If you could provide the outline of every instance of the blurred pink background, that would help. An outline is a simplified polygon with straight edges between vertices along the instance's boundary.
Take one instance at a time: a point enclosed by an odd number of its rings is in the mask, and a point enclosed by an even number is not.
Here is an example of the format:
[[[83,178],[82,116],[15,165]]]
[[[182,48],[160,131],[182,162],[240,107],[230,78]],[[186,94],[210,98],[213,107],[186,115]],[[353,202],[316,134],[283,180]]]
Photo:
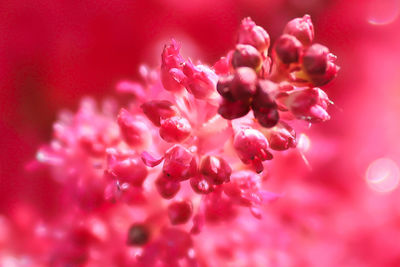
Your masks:
[[[383,253],[384,248],[393,248],[391,239],[400,236],[400,192],[398,187],[400,156],[400,115],[400,1],[394,0],[311,0],[307,1],[293,0],[203,0],[181,1],[177,0],[55,1],[0,1],[0,213],[13,220],[21,215],[20,209],[24,206],[34,207],[44,216],[50,217],[57,213],[57,185],[50,179],[45,169],[29,174],[24,166],[34,158],[37,146],[50,140],[52,123],[59,111],[66,108],[75,109],[83,96],[90,95],[98,99],[113,95],[115,83],[122,79],[136,79],[140,63],[145,63],[152,67],[157,67],[163,43],[172,37],[183,43],[183,53],[211,65],[233,46],[235,33],[242,17],[250,16],[268,31],[274,42],[288,20],[309,13],[316,27],[316,41],[328,46],[338,57],[337,63],[341,68],[338,78],[325,89],[337,106],[329,108],[333,120],[312,127],[310,131],[311,147],[308,155],[313,171],[298,179],[334,190],[344,203],[326,203],[331,216],[345,216],[350,211],[355,221],[346,222],[377,234],[357,237],[353,246],[360,246],[360,254]],[[400,254],[394,250],[376,258],[375,266],[400,266]],[[331,205],[346,206],[346,212],[336,214]],[[314,143],[317,147],[319,142],[324,142],[324,149],[312,150]],[[384,185],[372,180],[382,178]]]

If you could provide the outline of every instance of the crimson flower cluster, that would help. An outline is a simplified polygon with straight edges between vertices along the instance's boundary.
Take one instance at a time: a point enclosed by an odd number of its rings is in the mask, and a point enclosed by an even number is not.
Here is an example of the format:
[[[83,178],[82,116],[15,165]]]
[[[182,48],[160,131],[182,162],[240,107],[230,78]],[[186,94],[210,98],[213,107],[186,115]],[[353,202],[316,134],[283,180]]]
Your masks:
[[[38,153],[38,160],[52,166],[54,177],[64,188],[65,217],[59,219],[67,222],[51,229],[60,234],[46,237],[48,246],[62,242],[64,246],[56,246],[45,260],[57,266],[68,264],[93,264],[127,266],[208,266],[204,246],[195,243],[195,236],[201,233],[204,226],[233,221],[241,212],[240,207],[247,207],[255,218],[262,219],[262,205],[280,196],[264,189],[263,176],[265,161],[273,159],[272,150],[281,151],[296,147],[296,133],[291,122],[301,120],[312,124],[330,119],[327,109],[331,102],[325,92],[316,86],[322,86],[334,78],[339,68],[334,63],[335,58],[324,45],[312,44],[314,31],[310,16],[291,20],[270,50],[269,34],[249,18],[245,18],[240,25],[235,48],[211,67],[182,57],[179,44],[174,40],[163,48],[160,69],[152,70],[142,65],[140,71],[142,80],[138,82],[124,81],[117,84],[117,92],[129,101],[128,105],[121,107],[113,100],[105,100],[100,110],[92,99],[85,99],[76,115],[65,111],[54,125],[54,139],[49,145],[42,147]]]

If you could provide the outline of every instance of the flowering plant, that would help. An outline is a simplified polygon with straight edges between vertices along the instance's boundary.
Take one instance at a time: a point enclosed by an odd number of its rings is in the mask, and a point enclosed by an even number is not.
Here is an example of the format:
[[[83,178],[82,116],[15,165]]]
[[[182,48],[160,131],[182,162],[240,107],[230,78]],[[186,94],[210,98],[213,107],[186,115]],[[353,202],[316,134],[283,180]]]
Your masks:
[[[161,56],[161,68],[153,70],[142,65],[140,72],[142,80],[138,82],[123,81],[118,84],[116,90],[124,99],[122,107],[113,100],[106,100],[99,109],[91,98],[84,99],[77,113],[63,112],[54,126],[53,141],[38,151],[37,160],[50,166],[55,180],[62,184],[63,215],[52,225],[46,225],[46,236],[39,241],[52,252],[46,257],[38,257],[38,264],[49,263],[55,266],[75,265],[102,266],[226,266],[226,261],[233,261],[235,266],[263,266],[276,260],[274,256],[261,258],[262,249],[269,247],[249,227],[264,228],[257,220],[250,220],[243,208],[248,208],[253,218],[262,219],[264,205],[279,198],[281,194],[267,190],[265,184],[267,174],[265,169],[276,153],[296,148],[298,141],[295,134],[306,125],[330,120],[327,108],[332,102],[321,88],[335,77],[339,68],[328,48],[320,44],[313,44],[314,30],[310,17],[306,15],[290,21],[272,47],[268,33],[249,18],[243,19],[238,32],[236,46],[212,66],[186,59],[180,53],[180,46],[174,39],[164,47]],[[220,233],[226,227],[235,233]],[[214,238],[218,234],[225,238]]]

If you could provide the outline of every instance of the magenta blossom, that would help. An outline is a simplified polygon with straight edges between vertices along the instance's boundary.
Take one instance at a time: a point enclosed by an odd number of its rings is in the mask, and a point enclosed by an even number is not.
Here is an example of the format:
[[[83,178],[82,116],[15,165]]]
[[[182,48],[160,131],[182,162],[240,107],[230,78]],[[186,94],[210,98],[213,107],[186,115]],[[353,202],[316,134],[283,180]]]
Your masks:
[[[51,143],[38,151],[38,160],[49,166],[55,180],[63,185],[62,196],[66,214],[52,225],[46,226],[50,234],[41,241],[48,247],[55,247],[46,257],[35,258],[37,265],[133,266],[176,267],[197,266],[225,266],[225,261],[244,255],[249,258],[233,266],[252,266],[253,259],[245,251],[249,241],[244,240],[247,225],[240,226],[240,220],[248,220],[249,226],[260,227],[247,217],[263,218],[265,205],[279,198],[281,194],[273,193],[266,189],[269,162],[274,156],[270,151],[286,151],[297,146],[296,131],[302,127],[295,119],[313,123],[330,119],[327,111],[330,101],[322,89],[314,87],[330,80],[337,70],[328,51],[317,45],[310,45],[313,38],[313,27],[309,16],[290,21],[269,56],[270,39],[268,33],[249,18],[243,20],[238,33],[236,46],[211,67],[204,64],[194,64],[180,55],[180,46],[175,40],[163,48],[160,69],[152,70],[142,67],[142,83],[123,81],[117,85],[117,93],[133,96],[127,105],[121,106],[112,101],[106,101],[99,109],[92,100],[85,99],[77,113],[63,113],[54,127],[54,136]],[[196,237],[214,235],[222,223],[236,233],[236,244],[232,235],[220,245],[212,238],[209,246],[197,242]],[[261,248],[268,250],[268,243]],[[227,250],[231,238],[232,247]]]

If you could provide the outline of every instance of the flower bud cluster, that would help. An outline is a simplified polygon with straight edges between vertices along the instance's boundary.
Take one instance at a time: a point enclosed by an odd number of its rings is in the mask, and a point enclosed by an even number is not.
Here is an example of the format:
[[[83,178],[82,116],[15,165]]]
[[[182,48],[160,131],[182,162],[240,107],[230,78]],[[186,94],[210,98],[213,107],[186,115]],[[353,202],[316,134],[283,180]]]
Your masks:
[[[63,232],[66,248],[65,256],[61,257],[63,249],[56,247],[48,258],[57,260],[48,264],[58,266],[75,265],[106,266],[200,266],[201,256],[206,254],[200,246],[195,246],[193,236],[201,233],[208,224],[233,223],[238,216],[243,214],[242,207],[249,209],[252,217],[261,218],[264,204],[280,196],[266,190],[263,171],[267,161],[273,158],[272,150],[281,151],[296,147],[296,132],[292,126],[295,119],[313,123],[327,121],[330,117],[326,110],[331,102],[325,92],[318,88],[331,80],[339,69],[333,62],[335,58],[325,46],[312,44],[314,33],[311,19],[307,15],[289,22],[271,49],[269,34],[248,17],[240,25],[235,48],[211,67],[201,64],[196,64],[180,55],[180,45],[174,41],[163,47],[160,70],[152,70],[142,67],[143,84],[125,81],[117,85],[117,93],[134,96],[127,106],[121,107],[110,100],[99,110],[92,100],[84,100],[77,114],[63,113],[54,127],[54,138],[49,146],[45,146],[38,152],[38,161],[50,165],[55,180],[61,183],[68,220],[64,218],[68,224],[53,231]],[[78,236],[86,242],[77,242],[74,234],[83,224],[85,230]],[[46,242],[50,248],[58,240],[49,238]]]

